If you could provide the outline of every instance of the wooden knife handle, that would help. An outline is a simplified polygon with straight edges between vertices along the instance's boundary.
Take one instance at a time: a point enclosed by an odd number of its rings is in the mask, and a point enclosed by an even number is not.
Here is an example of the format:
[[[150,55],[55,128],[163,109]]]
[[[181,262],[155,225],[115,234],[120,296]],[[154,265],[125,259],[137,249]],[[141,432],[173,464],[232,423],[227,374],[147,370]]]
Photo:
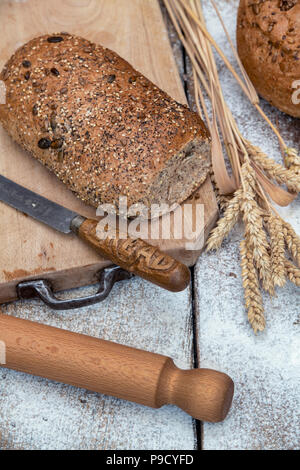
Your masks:
[[[102,256],[109,259],[114,263],[126,270],[135,274],[161,287],[173,292],[178,292],[183,290],[190,284],[190,272],[188,267],[166,254],[162,253],[158,248],[151,245],[140,239],[127,238],[123,239],[118,237],[113,238],[109,237],[102,239],[97,236],[97,220],[80,218],[79,223],[72,229],[77,233],[80,238],[88,243]]]
[[[186,370],[178,369],[170,358],[160,355],[79,334],[0,314],[0,346],[2,350],[2,367],[8,368],[109,395],[155,408],[168,404],[175,404],[195,418],[205,421],[216,422],[223,420],[226,416],[230,407],[233,395],[233,382],[226,374],[208,369]]]

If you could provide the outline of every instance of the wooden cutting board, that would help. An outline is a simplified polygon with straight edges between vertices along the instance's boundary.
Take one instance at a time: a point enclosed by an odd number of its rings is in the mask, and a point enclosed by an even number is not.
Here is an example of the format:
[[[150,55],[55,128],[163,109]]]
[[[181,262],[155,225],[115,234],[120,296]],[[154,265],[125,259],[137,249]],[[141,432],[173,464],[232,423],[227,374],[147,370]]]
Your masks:
[[[0,68],[19,46],[36,36],[44,34],[65,31],[79,35],[113,49],[174,98],[184,104],[186,100],[157,0],[53,0],[49,1],[33,0],[1,0],[0,5],[0,25],[2,32],[0,51]],[[96,273],[111,262],[101,258],[91,249],[83,244],[73,235],[63,235],[0,203],[0,218],[5,221],[0,230],[0,303],[16,299],[16,285],[22,280],[43,278],[50,280],[55,291],[96,282]],[[68,190],[51,173],[14,143],[0,127],[0,173],[5,176],[30,189],[86,216],[95,216],[95,210],[82,203]],[[204,240],[217,218],[217,206],[211,183],[209,178],[189,202],[204,204],[205,217],[202,226],[197,228],[197,236],[204,235]],[[186,249],[185,240],[156,240],[151,243],[160,245],[162,249],[188,265],[194,265],[202,248],[191,251]]]

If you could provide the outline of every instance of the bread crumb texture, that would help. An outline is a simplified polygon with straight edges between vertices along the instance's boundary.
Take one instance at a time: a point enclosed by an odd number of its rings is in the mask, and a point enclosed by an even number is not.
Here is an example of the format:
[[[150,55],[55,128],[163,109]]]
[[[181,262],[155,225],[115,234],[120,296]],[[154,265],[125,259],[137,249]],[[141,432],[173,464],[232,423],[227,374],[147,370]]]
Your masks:
[[[0,106],[0,122],[15,141],[51,170],[83,201],[95,207],[106,202],[117,207],[120,194],[128,197],[128,204],[142,203],[148,206],[153,203],[179,203],[186,199],[205,179],[209,171],[210,161],[210,137],[200,117],[181,104],[171,98],[115,53],[89,41],[66,33],[61,33],[35,38],[17,50],[7,63],[1,73],[0,78],[6,84],[6,104]]]

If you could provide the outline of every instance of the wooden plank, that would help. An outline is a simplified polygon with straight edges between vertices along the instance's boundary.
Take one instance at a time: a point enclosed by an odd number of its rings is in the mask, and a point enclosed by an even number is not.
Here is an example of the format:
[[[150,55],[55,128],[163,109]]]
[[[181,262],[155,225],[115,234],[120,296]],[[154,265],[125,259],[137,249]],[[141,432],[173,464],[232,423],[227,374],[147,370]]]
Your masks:
[[[174,406],[166,406],[159,410],[154,410],[112,398],[103,396],[7,370],[0,369],[0,449],[69,449],[73,450],[138,449],[194,449],[196,444],[193,419]],[[0,308],[3,313],[118,342],[128,345],[171,356],[179,367],[190,368],[193,364],[191,293],[189,289],[177,294],[166,292],[138,278],[115,285],[109,298],[100,304],[83,309],[66,312],[54,312],[37,301],[17,302]],[[65,293],[61,297],[85,295],[92,292],[93,288],[86,287]],[[152,0],[153,14],[161,22],[161,18],[156,2]],[[163,25],[163,41],[167,41],[167,34]],[[161,42],[161,36],[155,39],[156,48]],[[175,65],[171,72],[176,76]]]
[[[0,3],[0,24],[3,31],[3,38],[0,50],[0,69],[18,46],[38,35],[65,30],[82,36],[111,48],[124,57],[143,73],[177,100],[182,102],[186,101],[184,93],[157,2],[151,2],[140,0],[81,0],[41,2],[40,0],[28,0],[22,3],[8,0]],[[99,269],[110,264],[98,256],[91,248],[87,247],[73,235],[67,236],[56,232],[1,203],[0,214],[7,222],[0,234],[1,254],[0,263],[4,268],[0,269],[0,303],[16,299],[16,286],[21,280],[38,278],[42,275],[53,283],[54,290],[60,290],[93,282]],[[95,216],[95,210],[83,204],[50,172],[20,148],[0,128],[0,173],[33,190],[84,215]],[[202,232],[207,236],[207,229],[215,223],[217,212],[216,202],[209,179],[198,191],[197,196],[192,202],[205,204],[205,224],[197,229],[197,237],[201,238]],[[174,240],[150,240],[154,244],[161,245],[162,249],[189,265],[195,264],[201,249],[186,252],[184,239]]]
[[[203,424],[202,441],[203,450],[283,450],[300,449],[299,433],[299,388],[300,384],[299,375],[300,358],[299,323],[300,302],[298,289],[290,284],[286,287],[272,300],[265,298],[265,305],[267,316],[267,330],[256,337],[248,324],[245,311],[239,264],[238,243],[242,231],[240,227],[226,243],[219,254],[204,254],[198,263],[196,272],[197,306],[198,351],[201,367],[216,368],[229,374],[235,382],[235,395],[231,411],[224,422],[216,425]]]
[[[202,449],[228,450],[233,449],[253,450],[260,449],[300,449],[299,431],[299,391],[300,381],[299,369],[300,365],[299,316],[300,308],[299,289],[291,284],[279,290],[277,297],[270,299],[265,297],[267,328],[265,332],[255,337],[247,321],[244,305],[239,254],[239,241],[242,236],[242,227],[238,226],[219,252],[202,255],[197,265],[195,281],[198,343],[198,353],[201,367],[210,367],[226,371],[235,381],[236,391],[231,412],[225,422],[215,425],[203,424]],[[260,145],[271,157],[281,161],[276,138],[242,95],[241,91],[223,65],[218,61],[225,97],[238,121],[241,131],[254,143]],[[300,121],[287,117],[262,100],[262,106],[274,123],[277,116],[280,128],[289,145],[299,148]],[[205,9],[210,31],[229,58],[233,57],[228,43],[211,7],[206,2]],[[236,11],[238,2],[226,2],[219,0],[217,2],[232,38],[235,34]],[[299,198],[287,208],[280,209],[282,216],[292,224],[300,234]]]

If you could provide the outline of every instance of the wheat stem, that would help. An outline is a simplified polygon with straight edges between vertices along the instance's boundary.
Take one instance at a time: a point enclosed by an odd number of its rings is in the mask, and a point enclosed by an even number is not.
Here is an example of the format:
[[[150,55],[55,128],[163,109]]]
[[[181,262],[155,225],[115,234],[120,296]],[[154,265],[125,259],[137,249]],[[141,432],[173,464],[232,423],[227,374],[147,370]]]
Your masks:
[[[289,224],[283,221],[271,201],[283,206],[292,202],[300,190],[300,158],[296,150],[287,147],[279,131],[260,107],[258,97],[239,59],[217,6],[215,0],[211,0],[223,27],[231,48],[239,64],[243,77],[239,76],[207,30],[200,0],[164,0],[171,19],[191,61],[193,73],[195,96],[198,113],[204,116],[212,137],[212,163],[213,170],[212,179],[216,192],[217,201],[224,214],[208,239],[207,250],[218,249],[242,215],[245,228],[245,239],[242,243],[241,250],[244,288],[249,320],[255,332],[263,330],[265,326],[260,285],[272,295],[276,286],[283,286],[287,277],[299,286],[299,274],[297,266],[292,264],[287,266],[285,256],[286,247],[296,263],[300,267],[300,239]],[[252,103],[277,136],[283,155],[285,167],[272,160],[258,147],[247,141],[241,133],[235,119],[224,98],[214,54],[213,48],[217,51]],[[211,105],[210,114],[202,88],[206,93]],[[232,176],[228,169],[228,162],[231,164]],[[284,184],[290,192],[280,187]]]

